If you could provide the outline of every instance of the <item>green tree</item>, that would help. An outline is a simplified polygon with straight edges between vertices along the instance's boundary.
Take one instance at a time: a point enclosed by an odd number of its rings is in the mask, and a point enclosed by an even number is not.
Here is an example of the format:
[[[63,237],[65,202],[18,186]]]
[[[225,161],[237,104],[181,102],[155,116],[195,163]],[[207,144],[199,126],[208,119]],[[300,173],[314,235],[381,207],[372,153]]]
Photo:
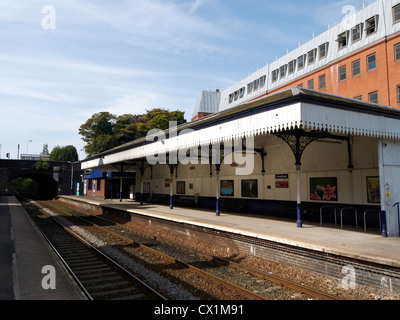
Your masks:
[[[154,129],[159,129],[164,130],[169,128],[169,121],[176,121],[178,125],[185,123],[184,112],[180,111],[171,111],[159,108],[155,108],[142,115],[125,114],[120,116],[116,116],[108,112],[101,112],[95,114],[80,126],[79,133],[86,144],[84,147],[85,151],[89,156],[103,152],[112,148],[134,140],[146,136],[149,130]]]
[[[138,129],[140,137],[145,137],[150,129],[158,129],[165,130],[169,128],[169,121],[176,121],[178,125],[185,123],[186,121],[184,118],[184,112],[180,111],[173,111],[171,112],[164,109],[156,108],[149,111],[141,117],[141,123]]]
[[[117,145],[116,144],[115,138],[113,135],[113,131],[114,125],[116,121],[116,116],[108,112],[101,112],[95,114],[83,124],[81,126],[79,130],[79,134],[83,137],[82,139],[86,144],[84,148],[86,153],[90,155],[100,153]]]
[[[43,149],[41,153],[41,155],[49,155],[48,145],[47,143],[43,145]]]
[[[41,161],[35,162],[35,164],[33,165],[35,169],[39,171],[42,170],[47,170],[49,169],[49,165],[47,161],[45,160]]]
[[[50,160],[55,161],[67,161],[74,162],[78,161],[78,155],[77,151],[75,147],[71,145],[63,147],[59,146],[54,147],[50,154]]]

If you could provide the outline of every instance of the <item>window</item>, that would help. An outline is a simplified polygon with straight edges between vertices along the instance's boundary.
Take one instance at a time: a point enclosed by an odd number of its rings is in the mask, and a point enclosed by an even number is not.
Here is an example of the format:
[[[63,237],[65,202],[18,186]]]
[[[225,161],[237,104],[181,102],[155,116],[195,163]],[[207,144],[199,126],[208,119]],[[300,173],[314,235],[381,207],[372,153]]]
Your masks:
[[[272,72],[272,82],[276,82],[278,79],[278,74],[279,70],[278,69],[273,71]]]
[[[92,181],[93,183],[92,179],[89,179],[88,182],[88,190],[91,191],[92,189]]]
[[[297,62],[298,60],[298,69],[303,69],[305,65],[305,63],[306,55],[301,55],[303,56],[298,57]]]
[[[360,60],[359,60],[352,62],[352,73],[353,77],[357,76],[361,74],[361,65]]]
[[[374,103],[378,103],[378,93],[377,91],[375,92],[369,93],[369,102]]]
[[[398,85],[397,88],[397,99],[400,104],[400,85]]]
[[[97,180],[96,183],[96,188],[97,186],[96,191],[100,191],[101,189],[101,180]]]
[[[346,66],[342,66],[344,67],[339,68],[339,82],[342,81],[346,80],[347,77]]]
[[[355,42],[361,39],[362,35],[362,24],[360,24],[352,28],[351,32],[352,42]]]
[[[325,89],[326,87],[326,77],[327,76],[323,75],[319,77],[319,89]]]
[[[339,35],[337,40],[338,42],[338,48],[339,50],[347,46],[348,42],[348,33],[346,30],[345,32]]]
[[[244,95],[245,91],[245,87],[242,87],[239,91],[239,98],[242,98]]]
[[[290,74],[294,73],[296,64],[296,60],[292,60],[294,61],[290,61],[288,65],[289,65],[289,74]]]
[[[314,89],[314,80],[312,79],[313,80],[309,80],[308,83],[308,88],[310,89]]]
[[[399,61],[400,59],[400,44],[396,44],[398,45],[395,45],[394,49],[395,55],[395,61]]]
[[[393,7],[393,23],[396,23],[400,21],[400,4],[399,4]]]
[[[257,79],[253,82],[253,90],[256,91],[259,89],[259,85],[260,81],[261,80]]]
[[[375,33],[377,30],[377,25],[378,15],[375,16],[367,20],[366,21],[366,34],[369,35]]]
[[[369,71],[375,69],[376,69],[376,54],[373,54],[367,57],[367,70]]]
[[[280,78],[281,78],[285,77],[287,68],[287,65],[283,65],[285,66],[281,66],[280,69]]]
[[[266,76],[262,76],[260,79],[260,88],[263,88],[265,85],[266,80]]]
[[[362,96],[358,96],[353,99],[360,100],[361,101],[362,100]]]
[[[323,45],[319,46],[319,59],[322,59],[326,57],[328,52],[328,43],[324,43]]]
[[[237,101],[239,97],[239,91],[235,91],[234,96],[234,100]]]
[[[247,87],[248,94],[252,93],[253,91],[253,82],[252,82],[248,84]]]
[[[308,52],[308,62],[309,64],[313,64],[315,62],[317,49],[314,49]]]

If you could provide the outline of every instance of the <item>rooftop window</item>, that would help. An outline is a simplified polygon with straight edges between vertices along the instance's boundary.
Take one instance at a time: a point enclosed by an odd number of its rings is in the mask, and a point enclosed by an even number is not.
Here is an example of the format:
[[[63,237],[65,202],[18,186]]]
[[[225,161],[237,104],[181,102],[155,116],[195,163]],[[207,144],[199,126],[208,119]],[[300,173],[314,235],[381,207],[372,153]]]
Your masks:
[[[369,35],[377,32],[377,27],[378,15],[375,16],[367,20],[366,21],[366,34]]]
[[[361,39],[362,35],[362,30],[363,24],[359,24],[357,25],[351,29],[351,32],[352,42],[355,42]]]
[[[294,73],[296,64],[296,60],[291,60],[293,61],[290,61],[288,65],[289,67],[289,74],[290,74]]]
[[[305,65],[306,55],[300,55],[302,56],[298,57],[297,62],[298,60],[298,69],[303,69]]]
[[[329,43],[325,43],[319,46],[319,59],[323,59],[323,58],[327,57],[328,51],[328,47]]]
[[[263,88],[265,85],[266,80],[266,76],[265,75],[261,77],[260,78],[260,88]]]
[[[400,4],[399,4],[393,7],[393,23],[395,23],[400,22]]]
[[[308,52],[308,62],[309,64],[313,64],[314,63],[316,59],[317,49],[314,49]]]
[[[280,67],[280,78],[282,78],[286,76],[287,65],[284,65]]]
[[[338,36],[337,43],[338,41],[338,48],[341,49],[347,46],[348,42],[348,32],[346,31],[344,32]]]
[[[272,82],[276,82],[278,79],[278,75],[279,71],[278,69],[273,71],[272,72]]]

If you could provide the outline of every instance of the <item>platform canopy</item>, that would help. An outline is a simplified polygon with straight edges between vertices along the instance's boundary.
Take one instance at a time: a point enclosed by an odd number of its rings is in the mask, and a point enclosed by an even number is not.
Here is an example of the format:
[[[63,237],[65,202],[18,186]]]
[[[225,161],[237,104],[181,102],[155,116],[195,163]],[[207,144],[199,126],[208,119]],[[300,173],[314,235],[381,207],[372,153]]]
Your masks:
[[[145,138],[139,139],[104,152],[82,162],[82,169],[97,169],[115,171],[141,170],[142,177],[146,162],[152,165],[150,159],[154,159],[155,155],[165,155],[165,164],[169,165],[172,177],[175,164],[171,159],[176,152],[192,155],[191,151],[195,149],[208,150],[206,155],[209,160],[216,154],[212,149],[216,146],[233,146],[232,141],[239,141],[241,146],[245,145],[246,149],[264,156],[264,149],[248,147],[249,138],[266,135],[274,135],[285,141],[293,151],[297,174],[297,226],[302,228],[301,213],[301,183],[300,170],[303,151],[315,140],[331,138],[347,141],[349,158],[348,169],[352,171],[351,137],[360,136],[378,140],[378,147],[381,207],[382,220],[388,222],[382,228],[382,235],[399,236],[400,216],[400,154],[400,109],[394,108],[297,87],[293,88],[269,95],[231,109],[225,110],[179,126],[171,126],[169,130],[155,130]],[[218,177],[221,163],[213,162]],[[217,191],[216,212],[219,213]],[[171,209],[172,207],[172,188],[171,190]]]
[[[215,144],[259,135],[270,134],[296,129],[326,131],[333,134],[361,136],[367,136],[376,138],[396,140],[400,140],[400,109],[379,105],[358,100],[341,97],[308,89],[293,87],[293,88],[255,100],[232,109],[226,110],[174,128],[164,131],[165,138],[157,138],[149,136],[106,151],[82,162],[82,169],[99,168],[134,160],[144,159],[155,154],[173,152],[179,150]]]

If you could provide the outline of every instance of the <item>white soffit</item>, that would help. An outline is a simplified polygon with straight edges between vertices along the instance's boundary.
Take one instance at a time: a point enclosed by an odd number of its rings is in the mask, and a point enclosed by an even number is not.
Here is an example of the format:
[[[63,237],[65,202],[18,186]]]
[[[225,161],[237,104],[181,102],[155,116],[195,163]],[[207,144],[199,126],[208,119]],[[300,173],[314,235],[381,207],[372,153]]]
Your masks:
[[[309,130],[327,130],[332,133],[374,137],[377,138],[400,139],[400,120],[386,116],[383,114],[372,114],[368,112],[348,110],[341,108],[327,107],[303,102],[301,115],[303,128]]]

